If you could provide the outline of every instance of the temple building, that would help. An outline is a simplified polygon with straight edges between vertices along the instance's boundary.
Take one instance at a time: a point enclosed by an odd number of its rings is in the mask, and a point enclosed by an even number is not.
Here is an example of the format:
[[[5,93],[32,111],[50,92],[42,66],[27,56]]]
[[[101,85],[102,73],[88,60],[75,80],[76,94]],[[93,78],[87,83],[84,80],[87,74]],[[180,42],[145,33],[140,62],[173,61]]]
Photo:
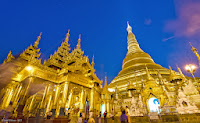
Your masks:
[[[10,52],[5,60],[1,66],[2,69],[7,67],[7,71],[2,72],[6,73],[11,70],[10,82],[6,83],[1,83],[1,103],[0,108],[4,109],[8,106],[10,102],[13,102],[13,106],[15,107],[15,116],[19,113],[34,115],[38,110],[42,112],[44,116],[51,111],[56,117],[64,114],[67,109],[71,108],[75,115],[79,112],[86,112],[88,113],[94,111],[94,109],[100,109],[101,103],[99,100],[101,97],[101,87],[102,81],[98,79],[95,73],[94,64],[94,57],[92,63],[89,63],[88,56],[83,56],[84,52],[81,48],[81,37],[79,36],[77,45],[75,49],[70,52],[70,46],[68,43],[70,34],[68,32],[64,41],[61,45],[47,61],[46,59],[42,65],[41,61],[40,56],[38,45],[41,38],[41,33],[38,37],[34,44],[35,45],[31,45],[15,58]]]
[[[40,50],[38,47],[42,33],[38,36],[36,41],[27,48],[19,55],[12,56],[11,50],[7,57],[0,66],[0,109],[6,109],[11,102],[13,103],[14,111],[13,117],[17,117],[19,115],[33,116],[38,113],[44,117],[51,111],[55,117],[63,116],[66,115],[68,110],[71,110],[71,115],[76,116],[81,112],[87,115],[101,111],[102,115],[106,111],[110,114],[112,110],[115,112],[116,116],[120,116],[122,108],[128,106],[130,115],[135,117],[140,116],[144,117],[152,114],[164,114],[168,113],[187,114],[195,114],[200,113],[200,79],[188,77],[184,75],[179,67],[177,67],[178,72],[174,71],[171,67],[165,68],[158,64],[156,64],[149,54],[143,51],[140,47],[132,31],[132,27],[127,23],[127,30],[128,34],[127,38],[128,50],[122,65],[122,69],[116,77],[107,86],[107,77],[105,77],[105,84],[103,88],[102,85],[103,81],[98,78],[95,72],[94,65],[94,56],[90,64],[88,56],[84,56],[84,52],[81,48],[81,36],[79,35],[77,46],[72,51],[68,42],[70,36],[69,31],[61,45],[48,60],[44,60],[42,64],[40,57]],[[192,45],[192,50],[200,61],[198,51]]]

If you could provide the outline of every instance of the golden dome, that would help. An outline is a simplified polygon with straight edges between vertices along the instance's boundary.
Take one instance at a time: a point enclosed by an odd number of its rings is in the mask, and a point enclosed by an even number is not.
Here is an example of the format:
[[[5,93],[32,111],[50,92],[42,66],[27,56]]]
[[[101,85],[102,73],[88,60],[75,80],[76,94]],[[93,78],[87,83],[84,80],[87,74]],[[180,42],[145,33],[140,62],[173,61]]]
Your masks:
[[[124,73],[126,73],[130,71],[134,71],[143,69],[147,69],[145,68],[145,64],[147,65],[149,69],[166,69],[161,66],[155,63],[149,54],[145,53],[140,47],[136,39],[134,34],[132,33],[132,29],[130,25],[127,22],[127,28],[128,34],[127,41],[128,45],[127,47],[128,51],[126,56],[123,61],[122,69],[119,74],[120,75]]]
[[[165,68],[158,64],[156,64],[149,54],[144,52],[140,47],[136,39],[134,34],[132,32],[132,28],[127,22],[127,33],[128,31],[127,42],[128,46],[127,47],[128,51],[123,61],[122,69],[112,82],[110,83],[109,87],[112,88],[113,88],[116,83],[118,83],[118,86],[125,88],[126,85],[126,87],[128,86],[125,81],[128,80],[132,80],[133,76],[133,75],[136,71],[137,75],[137,78],[139,75],[139,78],[146,76],[146,67],[148,67],[148,68],[151,73],[158,70],[163,74],[169,74],[169,70]],[[138,79],[134,81],[140,81]]]

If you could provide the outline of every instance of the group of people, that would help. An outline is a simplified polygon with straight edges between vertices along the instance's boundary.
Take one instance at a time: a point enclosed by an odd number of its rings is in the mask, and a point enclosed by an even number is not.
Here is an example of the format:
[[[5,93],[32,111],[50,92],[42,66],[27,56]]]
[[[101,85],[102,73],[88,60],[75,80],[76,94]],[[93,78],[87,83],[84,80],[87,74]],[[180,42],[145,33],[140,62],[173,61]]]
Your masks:
[[[0,115],[1,119],[0,120],[3,119],[3,123],[6,122],[7,122],[8,119],[12,114],[14,110],[13,105],[12,107],[12,102],[10,102],[9,106],[4,110],[0,110]]]
[[[78,123],[101,123],[101,110],[98,114],[98,110],[95,114],[91,113],[93,114],[89,114],[89,118],[83,114],[81,113],[80,112],[80,116],[78,120]]]
[[[131,123],[129,111],[128,106],[126,106],[126,108],[121,107],[121,111],[122,113],[120,117],[120,119],[121,123]]]
[[[88,117],[90,118],[87,118],[80,113],[80,115],[78,119],[78,123],[101,123],[102,116],[101,112],[102,111],[98,112],[98,109],[97,111],[93,116],[93,114]],[[126,108],[121,107],[121,111],[122,113],[120,117],[120,119],[121,123],[131,123],[129,112],[128,106],[126,106]],[[112,123],[114,123],[115,119],[114,120],[115,116],[113,108],[111,112],[109,115],[110,119],[111,117]],[[108,114],[106,110],[103,114],[103,117],[104,123],[107,123],[107,116],[108,118],[107,114]]]
[[[81,113],[80,112],[80,116],[78,120],[78,123],[101,123],[102,115],[101,111],[99,112],[98,113],[98,109],[93,115],[93,113],[88,116],[90,117],[85,117],[85,115]],[[121,123],[128,123],[132,122],[130,120],[129,110],[127,105],[126,108],[121,107],[121,111],[122,113],[120,117],[120,119]],[[1,110],[0,112],[0,116],[3,116],[5,121],[7,120],[9,116],[11,116],[12,113],[14,109],[12,105],[12,101],[9,106],[5,109],[7,110]],[[112,120],[112,123],[114,123],[114,119],[115,115],[113,109],[112,110],[109,116]],[[105,123],[107,123],[107,112],[106,110],[103,114],[104,122]],[[50,111],[48,114],[47,112],[47,119],[50,119],[51,118],[52,114]],[[70,107],[67,112],[66,111],[68,118],[70,115],[70,111],[71,113]]]

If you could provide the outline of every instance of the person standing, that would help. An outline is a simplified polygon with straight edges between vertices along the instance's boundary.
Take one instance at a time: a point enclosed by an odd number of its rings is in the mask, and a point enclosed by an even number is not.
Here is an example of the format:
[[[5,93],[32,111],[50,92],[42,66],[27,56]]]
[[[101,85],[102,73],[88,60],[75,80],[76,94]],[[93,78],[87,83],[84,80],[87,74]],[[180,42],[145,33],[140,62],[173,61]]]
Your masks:
[[[131,123],[129,111],[128,106],[126,106],[125,113],[127,115],[128,119],[128,123]]]
[[[125,110],[123,110],[122,112],[122,116],[121,114],[120,119],[121,123],[128,123],[128,118],[125,114]]]
[[[67,112],[68,117],[70,117],[71,109],[69,108]]]
[[[111,115],[112,123],[114,123],[114,110],[112,108]]]
[[[98,117],[98,123],[101,123],[101,112],[100,110]]]
[[[80,116],[78,120],[78,123],[82,123],[82,113],[80,113]]]
[[[107,111],[105,111],[104,114],[104,123],[107,123]]]
[[[10,102],[10,105],[6,108],[5,113],[4,121],[6,121],[13,111],[14,109],[12,105],[12,102]]]
[[[95,123],[98,123],[98,110],[96,110],[94,117]]]

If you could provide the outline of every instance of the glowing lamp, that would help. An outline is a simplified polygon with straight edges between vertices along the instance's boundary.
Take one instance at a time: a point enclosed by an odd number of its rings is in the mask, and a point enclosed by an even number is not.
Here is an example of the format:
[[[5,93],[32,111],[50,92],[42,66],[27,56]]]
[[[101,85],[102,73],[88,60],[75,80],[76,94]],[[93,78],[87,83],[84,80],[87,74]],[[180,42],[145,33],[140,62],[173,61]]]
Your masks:
[[[31,71],[33,68],[31,66],[27,66],[26,69],[26,70]]]
[[[185,68],[188,72],[194,72],[196,70],[196,66],[192,64],[188,64],[190,65],[186,65]]]
[[[194,73],[197,67],[193,64],[188,64],[190,65],[186,65],[185,68],[187,71],[188,73],[189,71],[192,75],[195,81],[196,81],[194,76],[193,71]]]

